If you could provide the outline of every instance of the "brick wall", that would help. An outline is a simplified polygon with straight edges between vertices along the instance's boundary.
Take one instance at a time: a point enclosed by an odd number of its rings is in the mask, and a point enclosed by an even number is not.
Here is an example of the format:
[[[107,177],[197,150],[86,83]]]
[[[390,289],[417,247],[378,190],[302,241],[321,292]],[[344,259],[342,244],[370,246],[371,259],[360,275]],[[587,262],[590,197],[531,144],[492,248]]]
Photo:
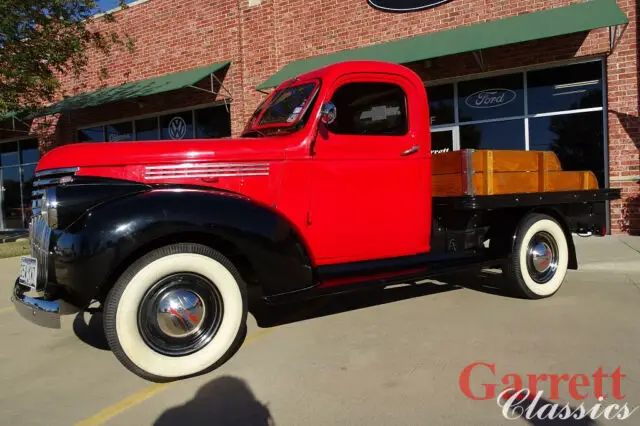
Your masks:
[[[223,77],[225,87],[235,93],[242,93],[242,81],[240,45],[241,28],[238,24],[239,12],[236,0],[198,1],[175,2],[171,0],[151,0],[115,13],[116,23],[107,23],[98,19],[94,28],[105,31],[115,31],[121,36],[129,35],[135,42],[135,52],[129,52],[125,47],[116,47],[108,57],[93,51],[85,74],[79,80],[70,75],[63,77],[65,95],[71,95],[108,86],[141,80],[225,61],[232,61],[233,65]],[[61,117],[61,122],[67,127],[60,132],[61,142],[74,140],[73,127],[125,117],[129,114],[141,115],[163,110],[180,108],[220,100],[223,96],[216,97],[193,89],[168,96],[155,96],[142,102],[143,106],[125,102],[113,105],[109,108],[94,108],[90,110],[72,112]],[[100,78],[100,71],[104,66],[108,71],[106,78]],[[243,104],[241,95],[236,101],[239,108]]]
[[[640,82],[638,50],[640,35],[637,24],[638,11],[640,4],[637,0],[619,0],[618,4],[629,18],[630,22],[614,51],[607,59],[608,103],[609,165],[611,180],[611,186],[622,189],[623,199],[612,203],[611,218],[614,232],[625,232],[640,234],[640,128],[639,112],[640,108],[639,93]]]
[[[232,117],[232,133],[238,135],[252,111],[265,96],[253,89],[291,61],[357,47],[570,4],[579,2],[564,0],[455,0],[435,8],[409,14],[389,14],[374,9],[364,0],[337,1],[317,0],[220,0],[193,0],[178,2],[167,0],[151,0],[116,14],[118,31],[127,33],[135,39],[136,51],[132,54],[120,48],[110,58],[94,55],[82,79],[66,78],[65,88],[69,94],[109,85],[138,80],[226,60],[234,61],[224,79],[224,85],[233,92]],[[612,224],[615,232],[640,232],[638,201],[640,126],[638,118],[638,59],[637,0],[618,0],[619,5],[631,21],[614,52],[606,58],[608,87],[609,131],[609,162],[611,186],[623,188],[625,199],[612,205]],[[592,55],[607,56],[609,49],[609,36],[607,28],[594,31],[490,49],[482,53],[488,71],[504,70]],[[158,96],[143,102],[143,106],[130,103],[68,114],[61,117],[56,134],[57,144],[74,140],[74,127],[123,117],[211,102],[211,95],[186,92],[168,96]],[[481,72],[471,53],[436,59],[434,67],[427,69],[417,64],[408,64],[427,81]],[[110,73],[105,81],[99,81],[98,70],[105,65]]]

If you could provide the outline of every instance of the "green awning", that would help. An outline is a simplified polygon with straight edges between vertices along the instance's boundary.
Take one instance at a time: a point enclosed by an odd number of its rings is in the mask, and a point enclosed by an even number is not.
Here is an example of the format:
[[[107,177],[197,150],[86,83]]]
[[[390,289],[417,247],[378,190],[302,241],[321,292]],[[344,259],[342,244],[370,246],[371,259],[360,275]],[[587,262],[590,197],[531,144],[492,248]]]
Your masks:
[[[128,83],[118,86],[109,87],[90,92],[83,93],[72,97],[67,98],[52,105],[44,110],[40,115],[46,115],[53,114],[67,110],[71,110],[98,106],[108,103],[157,94],[192,86],[206,78],[210,75],[229,65],[229,61],[189,70],[135,82]]]
[[[14,112],[8,111],[10,112],[0,113],[0,121],[9,120],[7,119],[13,118],[17,116],[18,115]]]
[[[607,27],[611,27],[628,23],[628,19],[613,0],[593,0],[581,3],[502,19],[389,42],[296,61],[289,64],[259,86],[258,90],[276,87],[282,82],[306,72],[335,63],[351,60],[375,60],[402,64],[455,54],[477,51],[483,49],[563,35]]]

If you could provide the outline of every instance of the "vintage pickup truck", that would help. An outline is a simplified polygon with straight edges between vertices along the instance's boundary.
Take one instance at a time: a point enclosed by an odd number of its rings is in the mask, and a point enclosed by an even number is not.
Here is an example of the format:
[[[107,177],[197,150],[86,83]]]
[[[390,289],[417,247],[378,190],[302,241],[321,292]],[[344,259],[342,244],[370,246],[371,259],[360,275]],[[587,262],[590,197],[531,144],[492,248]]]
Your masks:
[[[578,268],[572,234],[600,235],[605,231],[605,219],[593,206],[620,196],[619,191],[600,188],[590,171],[563,171],[553,152],[466,150],[432,155],[427,94],[421,79],[407,67],[382,62],[354,61],[327,66],[282,83],[256,110],[240,138],[232,139],[89,144],[70,144],[51,150],[38,163],[33,194],[33,216],[30,226],[32,255],[23,257],[12,300],[21,316],[41,326],[60,328],[60,316],[98,305],[103,311],[105,335],[115,356],[132,372],[151,381],[173,380],[209,371],[224,362],[243,339],[247,312],[247,287],[257,285],[266,302],[277,303],[370,287],[412,282],[448,271],[487,266],[502,267],[508,289],[520,297],[535,299],[551,296],[561,287],[567,270]]]

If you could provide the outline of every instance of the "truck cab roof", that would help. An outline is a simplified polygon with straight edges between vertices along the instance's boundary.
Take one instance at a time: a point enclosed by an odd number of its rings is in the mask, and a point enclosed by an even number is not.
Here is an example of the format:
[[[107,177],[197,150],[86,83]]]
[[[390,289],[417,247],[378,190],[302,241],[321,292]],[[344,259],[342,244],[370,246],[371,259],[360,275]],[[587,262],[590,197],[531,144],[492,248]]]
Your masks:
[[[324,66],[287,80],[280,84],[276,89],[280,89],[288,86],[297,81],[307,81],[316,79],[332,81],[341,76],[353,73],[385,73],[397,75],[404,77],[410,80],[416,80],[420,81],[419,77],[413,71],[406,67],[398,64],[380,61],[346,61]]]

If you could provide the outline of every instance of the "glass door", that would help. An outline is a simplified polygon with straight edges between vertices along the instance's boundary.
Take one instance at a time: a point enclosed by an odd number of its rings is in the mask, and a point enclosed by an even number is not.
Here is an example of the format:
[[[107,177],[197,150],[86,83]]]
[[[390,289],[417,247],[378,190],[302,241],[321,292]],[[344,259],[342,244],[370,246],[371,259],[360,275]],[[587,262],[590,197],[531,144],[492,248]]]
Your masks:
[[[7,167],[0,169],[0,221],[0,229],[8,230],[11,229],[21,229],[25,228],[23,221],[20,187],[20,172],[19,167]]]
[[[23,230],[27,228],[31,213],[30,202],[33,177],[37,163],[40,157],[37,139],[26,139],[18,141],[4,142],[0,143],[0,231],[15,230]]]
[[[432,129],[431,136],[431,153],[433,154],[451,152],[459,149],[459,131],[457,126],[455,127]]]

